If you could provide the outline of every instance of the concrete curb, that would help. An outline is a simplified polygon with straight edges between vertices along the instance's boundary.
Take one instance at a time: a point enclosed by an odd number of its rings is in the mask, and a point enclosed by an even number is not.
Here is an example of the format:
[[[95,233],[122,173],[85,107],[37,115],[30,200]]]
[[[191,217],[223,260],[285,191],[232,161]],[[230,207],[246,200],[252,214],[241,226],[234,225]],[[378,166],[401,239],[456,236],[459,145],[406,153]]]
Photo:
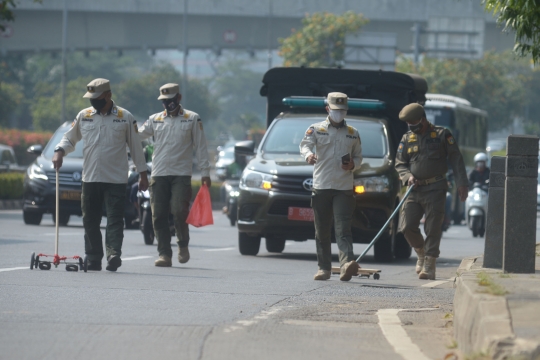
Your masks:
[[[460,349],[464,354],[487,353],[495,359],[505,359],[519,356],[520,359],[537,359],[540,355],[540,344],[532,341],[516,338],[513,330],[511,316],[506,297],[493,295],[479,292],[479,288],[477,276],[478,272],[485,272],[489,274],[500,274],[501,270],[483,268],[475,263],[478,257],[471,257],[463,260],[459,268],[455,283],[456,291],[454,299],[454,336]]]
[[[19,210],[23,208],[23,200],[0,200],[0,210]]]

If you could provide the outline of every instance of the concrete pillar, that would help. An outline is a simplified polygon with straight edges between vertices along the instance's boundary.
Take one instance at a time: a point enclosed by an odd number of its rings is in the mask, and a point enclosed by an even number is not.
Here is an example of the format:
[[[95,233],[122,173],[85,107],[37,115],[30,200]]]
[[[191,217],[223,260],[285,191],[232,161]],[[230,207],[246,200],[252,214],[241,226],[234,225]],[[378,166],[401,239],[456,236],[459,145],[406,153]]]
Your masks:
[[[537,190],[539,137],[534,136],[512,135],[507,140],[506,178],[505,185],[504,230],[502,269],[506,272],[513,273],[535,273],[536,222],[537,216]]]
[[[506,162],[506,158],[501,156],[493,156],[491,159],[491,169],[489,181],[488,204],[486,224],[485,245],[483,267],[490,268],[502,269],[503,249],[504,217],[505,176]]]

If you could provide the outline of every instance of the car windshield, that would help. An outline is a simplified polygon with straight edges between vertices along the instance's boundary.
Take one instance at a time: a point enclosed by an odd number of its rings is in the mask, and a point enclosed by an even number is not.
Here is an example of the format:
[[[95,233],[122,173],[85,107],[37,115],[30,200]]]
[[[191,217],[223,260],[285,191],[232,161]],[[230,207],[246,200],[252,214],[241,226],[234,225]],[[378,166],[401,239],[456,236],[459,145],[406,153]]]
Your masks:
[[[54,149],[61,140],[65,132],[66,132],[72,127],[60,127],[54,134],[47,145],[42,155],[46,158],[52,158],[54,154]],[[66,155],[66,157],[75,158],[83,158],[83,146],[84,148],[83,140],[78,142],[74,151]]]
[[[268,154],[299,154],[299,145],[310,125],[322,120],[319,118],[293,118],[279,120],[271,129],[265,140],[262,149],[263,153]],[[383,158],[387,153],[387,143],[384,131],[384,126],[380,123],[364,120],[346,119],[347,125],[351,126],[357,129],[360,135],[362,143],[362,155],[366,158]]]
[[[233,160],[234,158],[234,147],[229,147],[224,150],[222,150],[219,154],[219,159],[226,159]]]

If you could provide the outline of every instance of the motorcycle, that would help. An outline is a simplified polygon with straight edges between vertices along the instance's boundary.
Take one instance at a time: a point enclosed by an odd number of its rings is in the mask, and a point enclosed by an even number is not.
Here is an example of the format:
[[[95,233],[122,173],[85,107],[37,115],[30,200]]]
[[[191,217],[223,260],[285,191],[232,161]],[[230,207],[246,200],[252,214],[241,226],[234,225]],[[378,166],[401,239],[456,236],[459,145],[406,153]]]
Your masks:
[[[138,196],[139,207],[140,211],[140,229],[143,234],[144,241],[146,245],[153,245],[155,238],[155,234],[152,221],[152,211],[150,201],[150,196],[149,189],[145,191],[139,191],[137,196]],[[169,224],[171,236],[172,237],[176,236],[175,235],[174,219],[172,213],[169,216]]]
[[[466,221],[470,230],[471,230],[474,238],[478,236],[483,237],[485,233],[488,202],[488,184],[475,183],[472,190],[469,192],[465,207]]]
[[[225,199],[226,207],[224,208],[224,212],[228,217],[230,221],[231,226],[235,226],[238,216],[238,197],[240,193],[239,190],[239,180],[228,180],[224,183],[225,195]]]

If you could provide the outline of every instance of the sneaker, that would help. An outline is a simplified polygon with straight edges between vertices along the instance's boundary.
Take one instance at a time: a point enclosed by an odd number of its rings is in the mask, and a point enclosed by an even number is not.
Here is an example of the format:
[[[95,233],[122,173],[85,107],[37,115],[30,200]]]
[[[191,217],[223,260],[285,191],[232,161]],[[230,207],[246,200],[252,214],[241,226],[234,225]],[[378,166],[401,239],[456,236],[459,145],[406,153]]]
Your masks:
[[[422,270],[419,275],[419,279],[435,280],[436,266],[436,258],[434,257],[429,256],[425,256],[424,266],[423,266]]]
[[[341,267],[340,272],[340,280],[343,281],[347,281],[351,280],[352,276],[356,276],[360,267],[357,262],[353,260],[347,263]]]
[[[106,266],[106,270],[114,272],[118,270],[116,269],[121,266],[122,262],[120,257],[116,255],[112,255],[108,257],[108,265]]]
[[[102,266],[101,261],[89,261],[87,266],[87,270],[92,271],[100,271],[102,270]]]
[[[416,272],[418,275],[421,272],[424,265],[425,253],[424,248],[414,248],[415,251],[417,255]]]
[[[330,279],[331,275],[331,271],[329,270],[325,270],[319,269],[317,273],[315,274],[314,279],[315,280],[326,280]]]
[[[178,261],[183,264],[188,262],[190,258],[190,255],[188,247],[179,247],[178,254]]]
[[[158,267],[170,267],[172,266],[172,262],[170,257],[165,255],[161,255],[155,262],[155,266]]]

